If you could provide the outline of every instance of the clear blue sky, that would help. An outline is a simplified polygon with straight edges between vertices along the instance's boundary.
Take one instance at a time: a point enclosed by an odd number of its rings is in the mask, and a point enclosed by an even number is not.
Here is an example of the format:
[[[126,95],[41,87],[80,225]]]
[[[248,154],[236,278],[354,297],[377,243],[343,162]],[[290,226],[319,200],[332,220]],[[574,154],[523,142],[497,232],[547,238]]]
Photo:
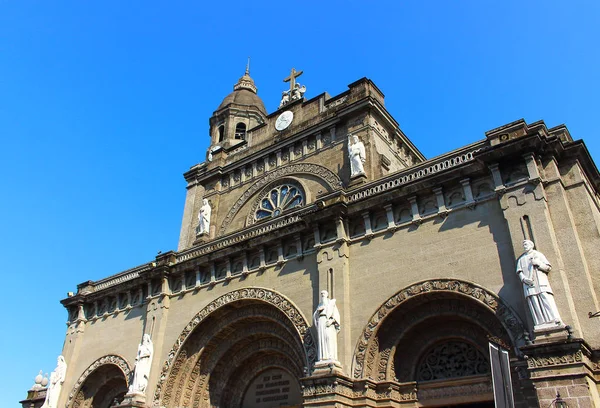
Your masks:
[[[0,373],[0,407],[17,407],[39,370],[52,371],[64,340],[66,314],[59,302],[82,281],[99,279],[151,260],[159,250],[176,249],[185,195],[184,171],[204,159],[208,141],[208,119],[244,71],[247,55],[252,57],[251,74],[270,113],[276,108],[291,67],[305,71],[299,82],[306,84],[308,99],[327,90],[332,96],[344,91],[348,84],[364,76],[371,78],[386,95],[386,105],[407,135],[428,158],[484,138],[485,131],[523,117],[529,122],[543,119],[551,127],[565,122],[575,139],[584,139],[594,159],[600,159],[597,125],[600,89],[600,23],[599,1],[306,1],[300,2],[100,1],[58,1],[0,0],[0,136],[3,154],[0,163],[0,242],[2,250],[3,313],[0,317],[2,361]]]

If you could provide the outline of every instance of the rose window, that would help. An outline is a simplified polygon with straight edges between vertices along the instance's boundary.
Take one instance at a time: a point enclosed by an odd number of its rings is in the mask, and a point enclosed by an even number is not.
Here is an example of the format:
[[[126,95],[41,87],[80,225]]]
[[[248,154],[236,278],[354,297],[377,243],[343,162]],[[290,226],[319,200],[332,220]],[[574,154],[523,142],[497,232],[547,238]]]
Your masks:
[[[272,188],[259,202],[258,208],[255,214],[255,219],[258,220],[278,216],[285,211],[304,204],[305,203],[304,196],[300,188],[290,184],[285,184]]]

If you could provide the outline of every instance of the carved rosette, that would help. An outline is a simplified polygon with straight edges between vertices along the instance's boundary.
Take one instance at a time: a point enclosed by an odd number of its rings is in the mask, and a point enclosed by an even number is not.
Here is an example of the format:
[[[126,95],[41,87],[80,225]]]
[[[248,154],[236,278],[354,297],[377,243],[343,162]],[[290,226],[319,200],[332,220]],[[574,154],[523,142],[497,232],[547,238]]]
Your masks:
[[[128,387],[130,382],[131,369],[128,363],[123,357],[116,355],[108,355],[102,357],[95,361],[84,371],[75,384],[70,392],[65,407],[70,408],[77,405],[74,401],[78,395],[82,385],[93,372],[102,366],[110,364],[115,365],[122,371]]]
[[[170,351],[161,371],[154,395],[154,404],[159,406],[167,378],[170,382],[174,377],[170,371],[179,371],[183,367],[175,367],[174,363],[181,364],[187,359],[175,358],[185,351],[182,347],[196,327],[212,313],[221,308],[233,302],[241,300],[258,300],[276,307],[279,311],[283,312],[294,326],[303,343],[305,354],[306,367],[312,367],[316,361],[317,353],[315,344],[306,319],[298,308],[286,297],[271,290],[263,288],[242,288],[228,293],[214,300],[194,316],[181,333]]]
[[[363,330],[355,349],[353,369],[353,378],[363,378],[364,374],[371,371],[376,361],[378,352],[377,333],[386,317],[394,310],[408,300],[416,296],[438,292],[453,293],[465,296],[476,301],[495,314],[499,321],[510,337],[514,347],[518,354],[518,347],[524,344],[523,334],[525,330],[523,324],[514,311],[495,294],[483,288],[472,283],[453,279],[437,279],[414,284],[402,290],[387,300],[373,315]],[[384,350],[381,363],[387,365],[389,358],[388,351]]]
[[[231,208],[224,219],[220,228],[219,235],[223,235],[230,223],[238,212],[243,206],[249,200],[259,191],[268,184],[280,178],[294,174],[311,174],[325,181],[331,190],[339,189],[341,186],[341,181],[337,175],[325,167],[316,164],[304,163],[299,163],[280,167],[270,172],[260,179],[246,190]]]

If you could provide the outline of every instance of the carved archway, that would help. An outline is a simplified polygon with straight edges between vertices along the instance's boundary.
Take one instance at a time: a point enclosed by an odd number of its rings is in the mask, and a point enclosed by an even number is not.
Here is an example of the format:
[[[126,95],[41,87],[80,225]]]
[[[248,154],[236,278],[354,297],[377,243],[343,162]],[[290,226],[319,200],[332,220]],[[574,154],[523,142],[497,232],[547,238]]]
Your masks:
[[[270,172],[249,187],[235,203],[225,217],[220,227],[218,235],[223,235],[227,228],[238,212],[246,203],[267,185],[281,178],[297,174],[308,174],[317,178],[325,183],[329,192],[341,188],[341,180],[335,173],[324,167],[316,164],[308,163],[297,163],[280,167],[275,170]]]
[[[240,406],[248,382],[261,370],[272,368],[285,369],[298,379],[313,365],[316,358],[316,348],[306,320],[298,309],[285,297],[271,290],[260,288],[245,288],[228,293],[216,299],[200,311],[183,330],[170,352],[161,372],[154,396],[154,403],[167,407]]]
[[[112,403],[115,398],[120,399],[124,396],[128,388],[131,371],[130,367],[126,360],[120,356],[116,355],[108,355],[100,358],[93,362],[80,376],[69,394],[66,405],[67,408],[108,408]]]
[[[457,316],[464,320],[477,323],[483,330],[513,347],[515,353],[519,354],[518,347],[524,344],[524,325],[514,311],[495,294],[473,283],[452,279],[437,279],[414,284],[402,290],[384,302],[373,315],[361,334],[355,349],[353,365],[353,378],[393,379],[395,348],[401,339],[387,336],[385,345],[379,343],[383,340],[381,335],[389,326],[390,316],[400,313],[403,306],[429,299],[438,299],[449,302],[447,316]],[[443,316],[445,311],[435,303],[429,303],[429,310],[420,310],[424,314],[420,318],[413,313],[405,321],[416,326],[428,316]],[[454,306],[452,305],[453,299],[457,299]],[[478,307],[468,307],[469,304]]]

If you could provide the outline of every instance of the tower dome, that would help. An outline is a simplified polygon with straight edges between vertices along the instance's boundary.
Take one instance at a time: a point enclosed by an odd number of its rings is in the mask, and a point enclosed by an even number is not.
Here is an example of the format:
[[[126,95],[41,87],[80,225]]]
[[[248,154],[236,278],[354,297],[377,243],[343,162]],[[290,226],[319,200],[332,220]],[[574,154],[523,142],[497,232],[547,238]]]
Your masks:
[[[263,101],[257,94],[257,88],[249,74],[249,67],[247,67],[245,73],[234,86],[234,91],[225,97],[217,110],[218,111],[233,103],[234,104],[255,107],[261,112],[266,115],[266,110]]]

